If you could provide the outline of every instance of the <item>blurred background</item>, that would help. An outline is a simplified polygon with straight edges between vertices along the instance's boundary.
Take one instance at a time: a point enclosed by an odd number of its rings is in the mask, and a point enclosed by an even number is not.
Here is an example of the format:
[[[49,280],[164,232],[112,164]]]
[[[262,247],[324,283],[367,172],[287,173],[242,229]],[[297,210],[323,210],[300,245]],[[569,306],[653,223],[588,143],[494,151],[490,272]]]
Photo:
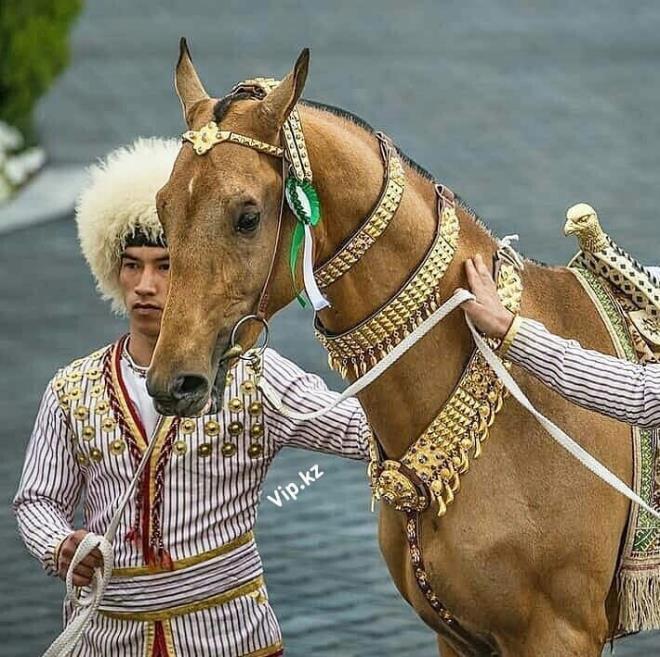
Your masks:
[[[278,2],[189,0],[186,4],[169,0],[3,0],[0,10],[0,198],[0,358],[5,378],[0,383],[0,552],[3,566],[0,570],[0,654],[21,657],[39,656],[59,630],[62,583],[48,579],[19,543],[9,505],[20,475],[24,450],[43,389],[57,367],[114,339],[125,326],[96,297],[90,276],[79,253],[72,217],[73,201],[84,179],[84,167],[112,148],[141,136],[179,134],[184,127],[171,82],[181,34],[187,36],[199,72],[209,92],[223,95],[238,80],[259,75],[281,77],[290,69],[302,46],[311,46],[311,67],[305,97],[347,108],[390,135],[408,154],[469,201],[497,234],[520,233],[520,249],[527,255],[555,264],[565,263],[575,247],[560,234],[566,207],[581,200],[594,204],[608,233],[643,262],[659,263],[657,213],[660,145],[660,6],[657,2],[480,0],[397,2],[282,0]],[[277,459],[264,488],[265,495],[297,478],[297,472],[317,464],[326,474],[295,501],[278,508],[263,498],[257,530],[273,604],[282,624],[288,656],[436,655],[434,638],[394,590],[377,547],[376,515],[369,512],[369,493],[363,465],[288,449]],[[310,314],[292,305],[275,322],[274,347],[338,388],[344,385],[329,373],[321,348],[313,340]],[[660,654],[660,634],[645,634],[618,643],[617,654],[626,657]]]

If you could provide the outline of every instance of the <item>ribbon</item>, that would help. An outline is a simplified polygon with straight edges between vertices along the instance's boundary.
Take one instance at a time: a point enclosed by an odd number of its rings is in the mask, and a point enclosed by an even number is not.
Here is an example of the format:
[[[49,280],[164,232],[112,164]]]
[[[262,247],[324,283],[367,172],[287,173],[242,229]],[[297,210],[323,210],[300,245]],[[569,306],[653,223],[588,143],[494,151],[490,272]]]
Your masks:
[[[289,262],[292,278],[295,282],[296,267],[301,247],[303,248],[303,280],[305,291],[315,311],[318,311],[330,305],[321,292],[315,280],[313,269],[313,258],[314,246],[312,229],[320,222],[320,206],[318,196],[314,187],[309,181],[302,181],[293,176],[288,176],[285,185],[285,194],[287,202],[297,220],[293,233],[289,257]],[[307,304],[301,294],[296,294],[297,298],[303,307]]]

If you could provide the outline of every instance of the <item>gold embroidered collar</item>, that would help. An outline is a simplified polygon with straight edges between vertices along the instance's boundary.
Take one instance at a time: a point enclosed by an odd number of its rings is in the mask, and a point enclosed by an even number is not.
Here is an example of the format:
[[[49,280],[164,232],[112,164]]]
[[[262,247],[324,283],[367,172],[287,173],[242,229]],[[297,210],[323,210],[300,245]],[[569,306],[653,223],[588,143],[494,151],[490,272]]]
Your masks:
[[[398,510],[409,511],[422,511],[433,501],[437,503],[439,515],[443,515],[460,487],[460,477],[468,471],[471,457],[477,459],[481,453],[481,445],[488,438],[490,428],[508,393],[495,373],[486,362],[480,352],[475,351],[452,394],[440,412],[399,461],[387,460],[381,463],[373,437],[369,470],[370,481],[374,498],[383,500]],[[498,292],[505,306],[514,313],[519,312],[523,289],[520,272],[514,264],[502,260],[497,275]]]
[[[320,288],[324,289],[341,278],[346,273],[359,261],[383,233],[389,225],[400,205],[405,187],[405,176],[403,168],[394,146],[389,138],[379,131],[376,135],[379,141],[382,155],[385,162],[384,184],[375,206],[372,211],[355,233],[347,240],[331,258],[317,268],[315,272],[315,277]]]
[[[439,219],[435,238],[422,263],[395,295],[369,317],[356,326],[340,334],[331,334],[324,329],[317,318],[315,325],[316,336],[328,352],[328,361],[331,368],[337,370],[344,378],[350,372],[356,376],[361,376],[393,349],[395,345],[432,313],[438,306],[438,285],[448,269],[456,251],[460,229],[452,194],[444,188],[439,188]]]

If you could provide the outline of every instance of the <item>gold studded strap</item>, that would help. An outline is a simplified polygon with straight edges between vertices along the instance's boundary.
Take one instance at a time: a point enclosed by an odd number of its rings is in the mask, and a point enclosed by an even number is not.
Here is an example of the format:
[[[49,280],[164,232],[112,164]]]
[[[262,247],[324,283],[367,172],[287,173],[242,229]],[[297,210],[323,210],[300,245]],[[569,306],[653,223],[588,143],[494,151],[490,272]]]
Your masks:
[[[438,306],[439,284],[453,260],[457,247],[460,229],[451,192],[443,187],[437,185],[438,203],[438,220],[435,239],[421,264],[393,297],[371,315],[356,326],[340,334],[331,334],[324,329],[317,316],[315,327],[317,338],[328,351],[329,365],[344,377],[350,372],[357,376],[363,375],[389,352],[407,335],[432,314]]]
[[[182,139],[191,143],[197,155],[203,155],[210,150],[216,145],[223,142],[229,142],[248,147],[272,156],[280,158],[284,156],[284,151],[281,147],[266,143],[251,137],[230,131],[221,130],[216,122],[211,121],[198,130],[188,130],[183,134]]]
[[[282,134],[286,151],[286,158],[296,178],[312,182],[313,176],[299,114],[297,107],[294,107],[282,127]],[[280,81],[273,78],[258,77],[241,82],[234,87],[231,93],[247,92],[257,97],[262,98],[280,84]]]
[[[374,208],[355,233],[350,236],[333,256],[319,267],[315,272],[315,277],[320,288],[324,289],[341,278],[345,274],[359,261],[388,227],[400,205],[405,187],[405,176],[403,168],[395,147],[387,136],[378,131],[377,136],[385,166],[383,186]]]

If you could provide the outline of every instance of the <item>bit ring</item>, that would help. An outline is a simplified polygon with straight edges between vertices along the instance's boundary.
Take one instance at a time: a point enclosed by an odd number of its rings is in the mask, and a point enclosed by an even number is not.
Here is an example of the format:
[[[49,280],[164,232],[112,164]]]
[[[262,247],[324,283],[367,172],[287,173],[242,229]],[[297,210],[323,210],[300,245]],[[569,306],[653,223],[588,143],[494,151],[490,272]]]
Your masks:
[[[251,360],[254,355],[261,357],[268,346],[270,337],[270,330],[269,325],[265,318],[262,317],[255,314],[251,314],[243,317],[236,323],[232,330],[230,337],[230,348],[234,347],[237,344],[236,337],[238,330],[243,324],[249,321],[256,321],[261,323],[265,332],[263,344],[251,350],[251,355],[246,354],[242,354],[238,356],[241,360]]]

